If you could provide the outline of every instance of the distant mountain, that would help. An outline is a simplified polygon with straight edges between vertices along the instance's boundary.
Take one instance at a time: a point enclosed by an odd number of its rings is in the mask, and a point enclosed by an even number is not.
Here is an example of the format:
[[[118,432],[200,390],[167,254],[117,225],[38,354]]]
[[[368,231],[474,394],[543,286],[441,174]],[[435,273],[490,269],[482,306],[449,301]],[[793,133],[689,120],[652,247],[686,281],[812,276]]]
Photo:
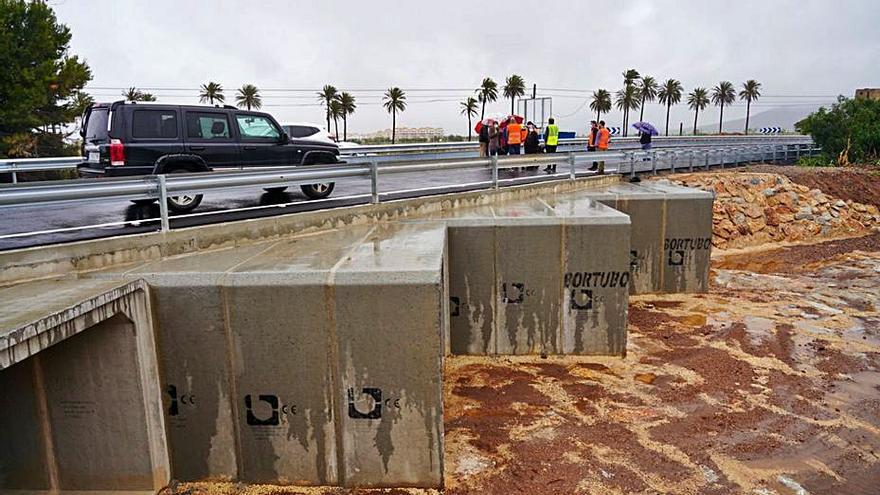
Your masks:
[[[781,107],[771,108],[762,112],[752,114],[750,118],[749,125],[750,129],[758,129],[762,127],[781,127],[787,131],[794,131],[794,124],[818,109],[820,105],[814,107]],[[725,132],[742,132],[745,125],[745,118],[734,120],[724,121],[723,128]],[[699,131],[708,133],[717,132],[718,127],[717,118],[715,123],[703,125],[698,127]]]

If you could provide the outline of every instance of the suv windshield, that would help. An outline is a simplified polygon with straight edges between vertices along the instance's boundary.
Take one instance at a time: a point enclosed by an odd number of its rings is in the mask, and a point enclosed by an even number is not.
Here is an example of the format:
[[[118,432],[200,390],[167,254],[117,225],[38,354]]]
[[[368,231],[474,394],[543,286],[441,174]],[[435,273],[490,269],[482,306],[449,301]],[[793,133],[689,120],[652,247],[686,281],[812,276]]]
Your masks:
[[[93,107],[88,115],[84,137],[86,142],[90,142],[98,140],[106,140],[108,136],[108,123],[109,109],[105,107]]]

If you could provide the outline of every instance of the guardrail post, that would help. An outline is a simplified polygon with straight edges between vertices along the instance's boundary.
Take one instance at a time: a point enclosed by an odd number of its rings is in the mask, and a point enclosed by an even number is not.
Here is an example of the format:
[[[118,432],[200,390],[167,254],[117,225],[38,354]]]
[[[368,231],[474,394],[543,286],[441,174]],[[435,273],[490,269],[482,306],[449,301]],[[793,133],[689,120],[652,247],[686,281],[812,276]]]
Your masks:
[[[168,232],[170,228],[168,205],[168,198],[166,182],[166,177],[163,173],[157,176],[160,216],[160,224],[161,232]]]
[[[800,158],[800,154],[801,146],[800,144],[796,144],[795,147],[795,161],[797,162]]]
[[[710,150],[706,149],[704,153],[705,153],[705,169],[708,171],[710,168]]]
[[[569,152],[568,155],[568,159],[570,168],[569,179],[573,181],[574,179],[575,181],[575,157],[573,152]]]
[[[657,170],[656,159],[657,155],[656,151],[651,151],[650,154],[650,158],[652,165],[652,175],[656,175],[657,174]]]
[[[677,151],[673,151],[670,153],[672,153],[670,162],[671,172],[675,174],[675,168],[677,157]]]
[[[695,152],[694,150],[689,150],[689,172],[693,172],[694,168],[694,164]]]
[[[735,150],[734,157],[734,166],[736,167],[740,166],[741,162],[741,153],[740,148],[736,148]]]
[[[630,165],[630,179],[634,179],[635,177],[635,153],[633,152],[628,152]]]
[[[499,178],[498,159],[497,155],[490,156],[490,164],[492,171],[492,179],[493,189],[498,189],[499,185],[498,184]]]
[[[17,173],[15,169],[17,168],[17,164],[12,163],[14,164],[11,164],[11,171],[12,181],[13,185],[18,183],[17,178]]]
[[[370,163],[371,192],[371,201],[374,205],[379,203],[378,176],[378,163],[376,159],[373,159]]]
[[[787,144],[785,145],[784,146],[784,162],[786,162],[787,163],[789,159],[789,145]]]
[[[725,167],[726,150],[721,148],[720,153],[720,165],[723,170]]]

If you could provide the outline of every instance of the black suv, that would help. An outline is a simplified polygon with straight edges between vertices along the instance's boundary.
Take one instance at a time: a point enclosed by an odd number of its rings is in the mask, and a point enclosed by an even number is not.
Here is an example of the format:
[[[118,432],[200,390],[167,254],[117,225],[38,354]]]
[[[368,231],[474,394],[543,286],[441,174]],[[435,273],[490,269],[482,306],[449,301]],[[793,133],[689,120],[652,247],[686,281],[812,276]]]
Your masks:
[[[289,137],[270,114],[242,110],[229,106],[199,106],[134,103],[119,101],[112,103],[100,103],[90,106],[84,114],[81,135],[83,139],[82,154],[86,161],[77,167],[80,177],[125,176],[196,172],[204,172],[219,168],[262,167],[339,163],[337,146],[333,144]],[[201,194],[169,198],[169,207],[176,212],[192,211],[202,200]],[[334,183],[301,186],[302,192],[312,199],[326,198],[333,191]],[[282,192],[286,187],[266,189],[271,192]]]

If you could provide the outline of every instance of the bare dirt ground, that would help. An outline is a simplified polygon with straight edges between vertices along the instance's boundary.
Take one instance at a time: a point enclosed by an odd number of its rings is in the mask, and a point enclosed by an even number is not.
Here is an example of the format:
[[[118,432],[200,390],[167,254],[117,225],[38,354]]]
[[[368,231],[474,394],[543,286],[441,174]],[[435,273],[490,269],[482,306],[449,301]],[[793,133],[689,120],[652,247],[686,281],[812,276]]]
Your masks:
[[[709,294],[645,295],[630,299],[628,352],[626,358],[602,357],[447,357],[445,382],[445,494],[758,494],[880,494],[880,232],[868,236],[715,253]],[[437,491],[405,489],[377,490],[308,489],[250,485],[196,483],[175,490],[195,494],[433,494]],[[852,200],[869,203],[863,188]]]
[[[816,188],[831,196],[860,203],[871,204],[880,207],[880,168],[856,167],[839,168],[835,167],[808,167],[788,166],[756,165],[740,169],[746,172],[773,173],[784,175],[795,183],[804,185],[812,189]]]
[[[716,269],[711,293],[702,295],[639,296],[631,298],[628,356],[624,359],[604,358],[509,359],[453,358],[447,364],[447,493],[644,493],[869,494],[880,490],[880,235],[868,238],[833,241],[830,245],[791,247],[776,251],[740,255],[760,260],[759,271]],[[767,259],[780,259],[780,263],[768,268]]]

